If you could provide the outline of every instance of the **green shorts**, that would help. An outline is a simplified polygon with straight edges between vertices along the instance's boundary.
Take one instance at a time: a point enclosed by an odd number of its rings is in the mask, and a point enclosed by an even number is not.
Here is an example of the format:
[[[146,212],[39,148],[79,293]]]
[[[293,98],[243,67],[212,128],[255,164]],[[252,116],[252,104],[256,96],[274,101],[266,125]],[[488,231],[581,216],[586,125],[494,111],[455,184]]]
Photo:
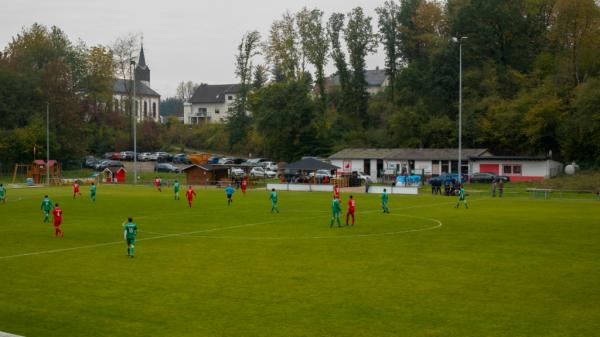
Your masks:
[[[130,245],[134,245],[135,243],[135,237],[133,238],[127,238],[126,241],[128,246]]]

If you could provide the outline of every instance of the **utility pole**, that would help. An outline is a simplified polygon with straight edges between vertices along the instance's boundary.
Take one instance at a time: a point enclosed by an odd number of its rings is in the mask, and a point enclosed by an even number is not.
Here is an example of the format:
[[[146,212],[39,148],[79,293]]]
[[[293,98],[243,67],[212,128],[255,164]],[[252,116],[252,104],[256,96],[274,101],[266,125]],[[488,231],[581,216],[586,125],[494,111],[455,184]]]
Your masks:
[[[469,38],[464,36],[459,38],[454,37],[453,41],[459,43],[459,114],[458,137],[458,166],[457,170],[458,176],[458,182],[462,185],[462,40]]]
[[[49,162],[50,158],[49,153],[50,153],[49,148],[49,102],[47,102],[46,117],[47,121],[46,130],[46,177],[46,185],[50,186],[50,169]]]
[[[137,168],[137,137],[136,133],[137,115],[136,89],[135,68],[136,62],[133,60],[130,61],[130,66],[133,66],[133,70],[131,72],[133,80],[132,81],[133,91],[132,114],[133,133],[134,161],[134,185],[137,185],[137,175],[138,177]]]

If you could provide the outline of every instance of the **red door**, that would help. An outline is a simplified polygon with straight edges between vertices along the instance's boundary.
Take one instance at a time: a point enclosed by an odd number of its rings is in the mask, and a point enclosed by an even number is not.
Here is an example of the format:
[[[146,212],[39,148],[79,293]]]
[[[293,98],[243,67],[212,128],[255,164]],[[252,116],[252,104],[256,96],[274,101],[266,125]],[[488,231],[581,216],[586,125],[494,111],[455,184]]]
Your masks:
[[[497,175],[499,174],[499,164],[480,164],[480,172],[486,172],[493,173]]]

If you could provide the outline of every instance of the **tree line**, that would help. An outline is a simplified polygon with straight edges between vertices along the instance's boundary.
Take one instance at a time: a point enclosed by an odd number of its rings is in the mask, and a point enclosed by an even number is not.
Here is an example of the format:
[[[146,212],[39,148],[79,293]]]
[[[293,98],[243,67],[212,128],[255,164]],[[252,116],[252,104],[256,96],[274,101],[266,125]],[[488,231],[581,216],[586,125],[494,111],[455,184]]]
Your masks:
[[[140,123],[138,142],[140,150],[191,148],[267,156],[273,159],[289,161],[305,155],[326,155],[345,147],[457,147],[459,46],[452,38],[461,38],[463,53],[463,147],[486,147],[496,154],[548,155],[565,162],[574,160],[585,166],[600,166],[600,9],[595,0],[450,0],[443,2],[427,0],[389,0],[377,7],[375,17],[369,17],[360,6],[347,13],[325,13],[318,8],[285,13],[273,22],[267,35],[252,31],[243,35],[234,57],[234,70],[241,86],[231,116],[224,125],[186,126],[171,117],[165,125],[148,122]],[[45,109],[50,107],[51,151],[61,161],[75,161],[85,154],[128,149],[132,148],[130,108],[120,111],[112,105],[112,85],[114,77],[130,78],[128,63],[136,49],[136,35],[123,36],[111,46],[87,46],[81,41],[73,42],[58,28],[35,24],[16,35],[0,55],[0,162],[6,166],[15,162],[27,162],[45,151]],[[365,75],[367,55],[379,50],[385,54],[386,85],[382,93],[369,95]],[[197,84],[183,81],[178,87],[178,96],[164,99],[160,108],[167,114],[181,114],[182,102],[188,100]],[[335,67],[335,86],[324,72],[329,64]]]
[[[228,122],[230,146],[244,151],[255,150],[275,158],[289,160],[304,155],[326,155],[343,147],[457,147],[459,47],[454,38],[461,38],[463,50],[463,146],[488,148],[498,155],[548,155],[565,162],[573,160],[589,166],[598,166],[600,161],[600,7],[592,0],[451,0],[444,2],[421,0],[384,1],[376,10],[376,18],[370,18],[359,6],[348,13],[332,13],[328,17],[319,9],[304,9],[297,13],[285,13],[273,23],[267,37],[251,31],[244,36],[236,57],[236,68],[241,85],[253,88],[242,95],[252,113],[251,118],[237,113]],[[382,93],[369,96],[365,76],[366,56],[379,48],[384,54],[387,85]],[[324,67],[331,62],[335,67],[338,86],[326,85]],[[260,53],[265,56],[266,64],[252,65],[252,56]],[[251,73],[261,81],[249,79]]]

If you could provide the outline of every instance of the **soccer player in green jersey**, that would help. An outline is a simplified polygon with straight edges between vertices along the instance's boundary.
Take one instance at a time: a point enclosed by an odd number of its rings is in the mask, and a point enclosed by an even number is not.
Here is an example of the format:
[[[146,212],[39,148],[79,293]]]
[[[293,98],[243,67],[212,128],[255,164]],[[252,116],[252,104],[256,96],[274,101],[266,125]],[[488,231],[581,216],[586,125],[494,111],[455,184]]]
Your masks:
[[[0,184],[0,202],[5,203],[6,203],[6,188],[2,185],[4,184]]]
[[[458,209],[461,201],[463,202],[466,209],[468,209],[468,205],[467,203],[465,191],[463,186],[461,185],[459,190],[458,193],[458,200],[456,206]]]
[[[92,182],[90,189],[90,197],[93,202],[97,201],[96,200],[96,185],[93,183]]]
[[[135,251],[135,241],[137,233],[137,225],[133,222],[132,218],[128,218],[128,222],[124,224],[124,238],[126,242],[127,246],[127,255],[132,258],[134,257]]]
[[[383,213],[390,213],[388,206],[387,206],[389,198],[388,194],[386,189],[384,189],[382,194],[381,197],[381,203],[383,211]]]
[[[41,209],[44,213],[44,223],[49,223],[50,221],[49,215],[53,208],[53,204],[52,202],[46,194],[41,204]]]
[[[340,218],[341,211],[341,206],[339,200],[335,195],[332,202],[332,217],[330,223],[330,228],[333,227],[334,221],[337,222],[338,227],[341,227]]]
[[[271,194],[270,195],[271,205],[272,203],[271,213],[275,212],[279,213],[278,206],[277,208],[278,196],[276,191],[273,187]]]
[[[174,183],[173,188],[174,186],[174,196],[175,200],[180,200],[179,192],[180,190],[180,184],[177,179],[176,181],[175,179]]]

